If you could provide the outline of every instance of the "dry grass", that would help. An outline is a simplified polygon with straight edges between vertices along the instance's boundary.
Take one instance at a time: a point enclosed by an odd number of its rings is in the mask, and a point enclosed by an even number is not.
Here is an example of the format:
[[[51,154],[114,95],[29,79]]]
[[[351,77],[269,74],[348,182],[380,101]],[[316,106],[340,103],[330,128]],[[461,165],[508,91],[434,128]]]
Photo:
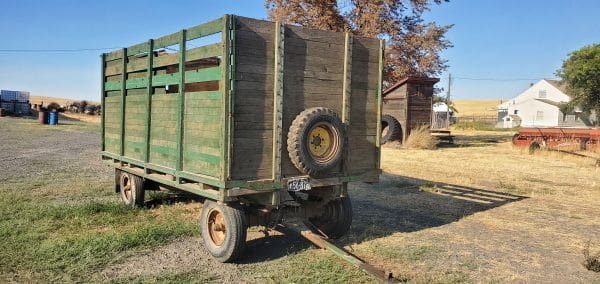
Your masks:
[[[90,115],[78,113],[64,112],[65,113],[61,113],[61,117],[68,120],[75,120],[97,124],[101,123],[100,122],[101,116],[97,115]]]
[[[429,131],[429,126],[425,125],[411,130],[410,134],[406,140],[404,146],[405,148],[414,149],[435,149],[437,142],[436,138],[431,135]]]
[[[587,270],[584,265],[594,267],[598,263],[597,250],[591,249],[585,260],[582,252],[588,239],[597,244],[600,240],[600,178],[593,160],[543,150],[533,155],[510,144],[510,133],[455,131],[457,145],[435,151],[383,148],[382,167],[385,173],[382,179],[381,189],[389,192],[381,194],[392,213],[389,219],[376,218],[377,222],[392,226],[392,233],[352,247],[356,253],[414,282],[528,282],[583,283],[600,281],[600,274]],[[379,205],[385,201],[370,201],[374,195],[364,188],[365,194],[359,197]],[[401,225],[391,225],[392,218],[398,218]],[[408,247],[418,250],[404,252]]]
[[[501,100],[454,100],[454,105],[458,111],[457,116],[459,117],[476,115],[474,116],[493,116],[497,115],[496,106],[501,103]]]

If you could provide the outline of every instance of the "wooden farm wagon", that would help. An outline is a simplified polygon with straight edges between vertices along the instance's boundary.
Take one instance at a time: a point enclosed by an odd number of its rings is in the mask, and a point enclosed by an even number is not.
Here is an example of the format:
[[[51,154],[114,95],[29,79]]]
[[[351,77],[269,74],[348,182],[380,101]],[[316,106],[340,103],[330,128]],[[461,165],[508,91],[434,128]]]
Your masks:
[[[422,125],[429,125],[431,122],[432,102],[432,98],[434,90],[434,84],[440,80],[436,78],[418,77],[408,77],[386,89],[383,93],[382,139],[382,143],[399,140],[404,141],[409,135],[411,130]]]
[[[127,206],[138,206],[144,203],[144,191],[162,188],[185,191],[207,198],[202,210],[200,227],[206,247],[219,261],[232,261],[243,253],[247,226],[277,224],[283,216],[298,216],[332,238],[340,237],[350,228],[352,210],[346,187],[349,182],[377,182],[379,177],[382,63],[383,41],[349,34],[310,29],[230,15],[210,22],[102,55],[102,158],[116,170],[115,187]]]

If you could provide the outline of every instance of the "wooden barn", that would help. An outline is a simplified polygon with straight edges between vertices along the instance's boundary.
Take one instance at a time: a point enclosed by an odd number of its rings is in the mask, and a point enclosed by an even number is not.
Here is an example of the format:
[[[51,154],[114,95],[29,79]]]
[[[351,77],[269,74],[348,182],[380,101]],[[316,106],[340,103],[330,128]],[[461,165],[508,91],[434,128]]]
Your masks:
[[[410,130],[422,125],[431,125],[432,99],[434,91],[434,86],[439,80],[438,78],[418,77],[407,77],[386,89],[383,93],[382,141],[382,143],[389,141],[397,140],[404,141],[409,134]]]

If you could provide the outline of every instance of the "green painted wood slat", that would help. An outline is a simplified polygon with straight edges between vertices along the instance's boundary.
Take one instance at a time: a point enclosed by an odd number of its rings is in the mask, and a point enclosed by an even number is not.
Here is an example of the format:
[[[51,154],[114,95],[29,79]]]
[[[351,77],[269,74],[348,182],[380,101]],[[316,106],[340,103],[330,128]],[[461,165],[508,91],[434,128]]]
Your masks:
[[[177,151],[176,162],[175,166],[176,171],[182,171],[183,139],[183,127],[185,95],[185,84],[186,72],[180,72],[180,80],[178,83],[180,87],[180,95],[178,98],[178,103],[177,110],[178,114],[177,119]],[[179,54],[180,58],[179,63],[179,70],[185,70],[185,61],[186,39],[186,29],[180,31],[179,38]]]
[[[192,40],[197,38],[206,36],[221,32],[223,18],[219,18],[193,27],[188,29],[188,40]],[[155,39],[155,49],[163,48],[168,46],[177,44],[179,39],[179,33],[175,33]],[[106,61],[110,61],[118,59],[123,57],[122,50],[116,50],[106,54]],[[130,47],[127,49],[131,49],[129,54],[137,54],[142,52],[146,50],[145,46],[146,42],[141,44],[137,44]]]
[[[122,157],[124,154],[125,126],[125,114],[126,94],[127,92],[126,87],[127,73],[123,73],[121,76],[121,111],[120,140],[120,148],[119,152]],[[123,51],[122,64],[124,70],[127,64],[127,50],[123,47]]]
[[[105,67],[106,63],[105,62],[106,54],[103,53],[101,56],[101,127],[101,151],[105,151],[105,127],[106,105],[106,98],[105,100],[106,95],[105,84],[104,85],[105,79]]]
[[[146,118],[144,134],[144,146],[145,150],[144,155],[144,162],[147,163],[149,162],[150,152],[150,143],[152,111],[152,96],[153,90],[152,86],[153,64],[154,56],[148,56],[147,67],[147,82],[146,89],[147,87],[146,113]],[[148,42],[148,53],[151,54],[154,49],[154,40],[150,39]]]
[[[220,65],[215,67],[212,67],[189,71],[185,71],[185,83],[196,83],[201,82],[216,81],[220,80],[222,75]],[[161,74],[152,76],[152,86],[155,87],[180,84],[181,82],[180,73],[174,73],[170,74]],[[126,89],[145,88],[148,84],[148,78],[143,78],[129,79],[126,83]],[[106,91],[120,90],[122,85],[122,81],[112,81],[110,82],[105,82],[104,86]]]

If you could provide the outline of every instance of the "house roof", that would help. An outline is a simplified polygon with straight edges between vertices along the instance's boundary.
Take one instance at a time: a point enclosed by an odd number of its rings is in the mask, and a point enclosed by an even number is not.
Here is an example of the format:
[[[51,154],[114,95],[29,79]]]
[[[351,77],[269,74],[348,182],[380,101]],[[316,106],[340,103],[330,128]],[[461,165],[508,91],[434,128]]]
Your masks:
[[[523,120],[519,117],[521,116],[516,115],[512,114],[514,115],[509,115],[513,121],[520,121]]]
[[[385,96],[397,88],[409,82],[414,82],[431,83],[432,85],[438,82],[439,82],[439,78],[421,77],[417,77],[409,76],[387,88],[383,91],[383,96]]]
[[[562,92],[562,93],[567,94],[566,85],[564,82],[557,80],[555,80],[545,79],[546,83],[547,82]]]
[[[567,96],[567,85],[563,82],[559,80],[545,79],[543,79],[538,82],[544,81],[551,85]],[[501,104],[497,105],[497,107],[496,108],[500,110],[508,108],[509,104],[510,101],[515,99],[522,95],[524,93],[522,93],[516,97]],[[553,101],[554,100],[536,98],[534,99],[555,106],[559,106],[561,102]],[[530,88],[535,84],[533,84],[528,88]]]
[[[544,99],[537,98],[534,100],[536,100],[555,106],[560,106],[561,102],[553,101],[554,100]]]

